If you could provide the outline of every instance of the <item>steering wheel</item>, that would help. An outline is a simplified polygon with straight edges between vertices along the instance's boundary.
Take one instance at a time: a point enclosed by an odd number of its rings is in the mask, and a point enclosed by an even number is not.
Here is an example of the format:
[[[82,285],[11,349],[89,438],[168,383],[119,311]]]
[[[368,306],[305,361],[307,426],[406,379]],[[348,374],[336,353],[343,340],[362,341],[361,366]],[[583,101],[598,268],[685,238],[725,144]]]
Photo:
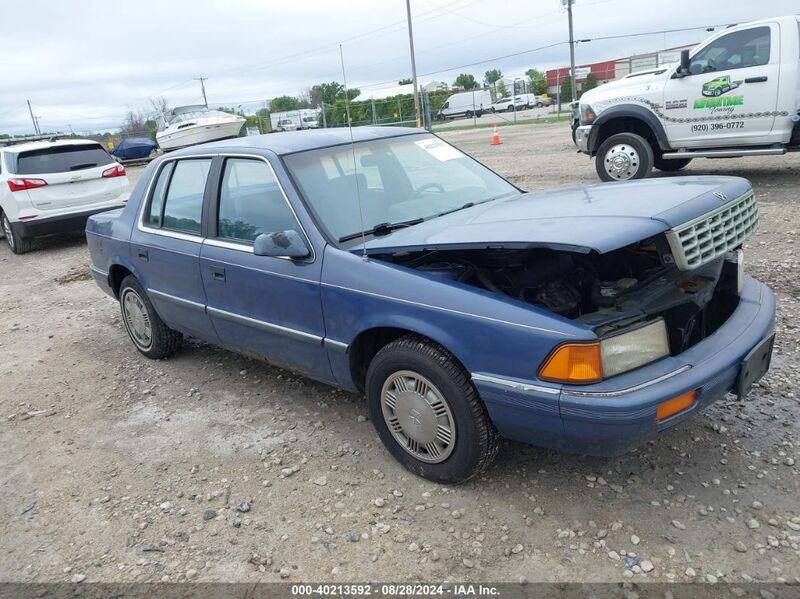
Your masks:
[[[422,185],[418,188],[414,190],[413,195],[415,197],[419,197],[425,190],[430,189],[437,189],[439,193],[444,193],[445,191],[444,187],[440,184],[435,182],[430,182],[432,183],[427,183]]]

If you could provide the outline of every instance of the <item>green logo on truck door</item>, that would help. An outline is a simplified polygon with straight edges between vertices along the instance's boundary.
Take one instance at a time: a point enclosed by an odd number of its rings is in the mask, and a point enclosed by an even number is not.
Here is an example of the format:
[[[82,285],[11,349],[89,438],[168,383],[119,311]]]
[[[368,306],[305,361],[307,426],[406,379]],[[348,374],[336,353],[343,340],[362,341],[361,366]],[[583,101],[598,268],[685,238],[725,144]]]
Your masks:
[[[702,89],[702,95],[708,97],[717,97],[737,88],[742,84],[742,80],[736,81],[731,81],[729,74],[714,79],[703,84]]]

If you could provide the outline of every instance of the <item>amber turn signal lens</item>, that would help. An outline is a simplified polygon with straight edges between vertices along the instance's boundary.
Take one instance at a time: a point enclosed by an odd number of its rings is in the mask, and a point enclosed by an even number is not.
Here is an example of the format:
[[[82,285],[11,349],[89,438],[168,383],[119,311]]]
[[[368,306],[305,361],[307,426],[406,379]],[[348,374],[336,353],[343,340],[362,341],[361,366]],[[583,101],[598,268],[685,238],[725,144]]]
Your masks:
[[[686,410],[694,404],[697,392],[693,390],[680,395],[667,401],[661,403],[657,405],[656,420],[659,421],[664,420],[670,417]]]
[[[575,343],[562,345],[556,349],[541,368],[539,374],[539,379],[557,382],[582,384],[598,382],[602,380],[601,352],[599,342],[593,343]]]

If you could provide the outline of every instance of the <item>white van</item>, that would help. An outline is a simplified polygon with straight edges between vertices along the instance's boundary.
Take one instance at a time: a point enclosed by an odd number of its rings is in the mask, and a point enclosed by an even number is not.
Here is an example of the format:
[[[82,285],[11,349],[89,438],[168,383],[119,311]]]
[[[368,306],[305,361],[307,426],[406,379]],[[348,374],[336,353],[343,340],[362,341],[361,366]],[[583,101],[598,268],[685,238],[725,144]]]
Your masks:
[[[473,115],[480,117],[485,112],[490,110],[492,103],[492,98],[490,90],[474,90],[454,94],[450,96],[437,113],[436,118],[440,120],[449,119],[463,116],[470,119]]]

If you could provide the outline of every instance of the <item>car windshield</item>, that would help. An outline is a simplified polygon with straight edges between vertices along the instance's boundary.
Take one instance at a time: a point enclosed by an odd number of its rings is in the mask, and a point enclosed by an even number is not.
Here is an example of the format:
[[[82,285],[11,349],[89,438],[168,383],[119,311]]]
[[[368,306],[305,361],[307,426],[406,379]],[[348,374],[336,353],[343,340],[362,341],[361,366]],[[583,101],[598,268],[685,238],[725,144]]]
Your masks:
[[[377,229],[377,235],[392,229],[386,226],[398,223],[413,223],[476,204],[521,192],[511,184],[462,152],[430,134],[419,134],[357,143],[296,153],[285,157],[285,163],[321,228],[335,241],[366,231]]]

